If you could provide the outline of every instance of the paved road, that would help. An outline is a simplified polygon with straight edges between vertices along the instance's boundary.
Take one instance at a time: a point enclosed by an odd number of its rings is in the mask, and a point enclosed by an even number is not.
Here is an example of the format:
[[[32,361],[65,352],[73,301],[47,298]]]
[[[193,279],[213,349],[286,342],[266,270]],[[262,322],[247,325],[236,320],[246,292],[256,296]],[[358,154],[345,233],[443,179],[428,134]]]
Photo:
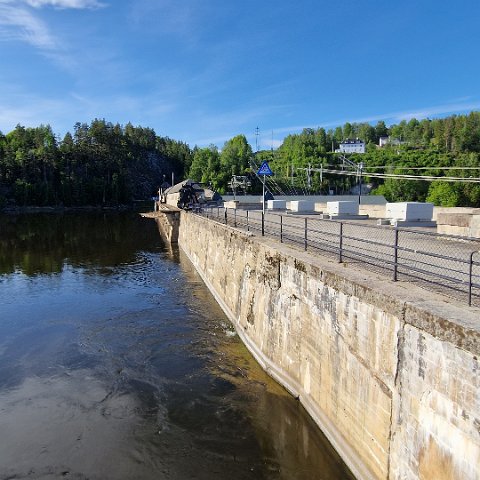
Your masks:
[[[397,249],[395,228],[388,226],[377,226],[375,220],[339,221],[320,219],[318,215],[281,214],[265,212],[264,234],[311,251],[315,251],[339,259],[341,250],[342,261],[359,264],[366,268],[380,272],[393,279],[396,271],[397,279],[412,282],[468,303],[470,278],[472,282],[472,305],[480,306],[480,241],[434,234],[431,229],[420,228],[410,229],[398,228]],[[262,233],[262,212],[258,210],[248,211],[228,209],[226,217],[227,223],[260,234]],[[208,214],[218,217],[219,221],[225,222],[225,210],[215,208]],[[471,266],[472,252],[474,261]]]

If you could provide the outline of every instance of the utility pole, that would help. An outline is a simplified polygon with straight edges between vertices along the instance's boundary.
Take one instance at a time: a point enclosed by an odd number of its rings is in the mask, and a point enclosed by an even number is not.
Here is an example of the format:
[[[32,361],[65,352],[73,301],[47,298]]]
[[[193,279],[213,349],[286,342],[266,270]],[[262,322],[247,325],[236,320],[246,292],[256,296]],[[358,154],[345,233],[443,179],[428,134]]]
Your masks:
[[[320,180],[322,183],[323,179],[323,165],[320,165],[320,168],[313,168],[310,163],[307,168],[303,168],[297,167],[297,170],[305,170],[307,173],[307,185],[310,190],[311,186],[311,173],[314,172],[320,172]]]
[[[361,200],[362,182],[362,176],[363,164],[361,161],[358,165],[359,184],[359,192],[358,201],[359,205],[361,204]]]
[[[260,151],[259,150],[259,127],[257,126],[255,130],[256,144],[256,152]]]

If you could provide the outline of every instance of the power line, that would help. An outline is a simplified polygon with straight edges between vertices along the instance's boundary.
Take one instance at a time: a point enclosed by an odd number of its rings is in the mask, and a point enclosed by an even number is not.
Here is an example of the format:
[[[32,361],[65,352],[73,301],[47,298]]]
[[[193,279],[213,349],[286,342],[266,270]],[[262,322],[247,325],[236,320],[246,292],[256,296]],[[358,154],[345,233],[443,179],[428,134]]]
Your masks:
[[[364,166],[365,169],[381,169],[392,168],[396,170],[480,170],[480,167],[442,167],[438,166],[424,167],[413,167],[403,166],[387,165],[382,166]],[[333,166],[335,165],[330,165]]]
[[[250,167],[257,178],[263,182],[261,178],[258,174],[258,168],[259,168],[254,158],[251,158],[249,162],[250,166]],[[282,192],[280,187],[276,183],[269,182],[269,180],[265,181],[271,184],[270,185],[266,187],[268,191],[273,194],[272,190],[275,191],[275,187],[276,189],[280,195],[284,195],[284,193]]]
[[[367,166],[363,163],[363,170],[368,169],[385,169],[392,168],[396,170],[480,170],[480,166],[476,167],[468,166],[432,166],[420,167],[398,166],[393,164],[387,165],[371,166]],[[345,155],[342,155],[341,158],[345,166],[352,164],[351,166],[356,165],[345,157]],[[278,157],[285,157],[286,153],[280,150],[276,151]],[[323,164],[324,167],[338,167],[338,164]]]
[[[363,164],[363,170],[368,169],[386,169],[391,168],[397,170],[480,170],[480,166],[478,167],[461,167],[463,166],[453,167],[434,166],[426,167],[417,167],[401,166],[391,165],[369,166]],[[340,164],[322,164],[321,166],[325,168],[332,167],[338,167]],[[353,164],[353,162],[349,162],[351,163],[344,165],[348,167],[356,168],[356,164]],[[307,168],[303,167],[297,167],[297,170],[307,170]],[[315,170],[312,167],[311,171]]]
[[[365,176],[370,177],[400,179],[398,180],[404,179],[422,181],[442,181],[446,182],[467,183],[480,183],[480,178],[474,177],[450,177],[430,176],[412,175],[408,175],[380,173],[366,173]],[[353,176],[357,176],[359,172],[355,171],[337,170],[327,169],[323,169],[323,173],[328,173],[340,175]]]

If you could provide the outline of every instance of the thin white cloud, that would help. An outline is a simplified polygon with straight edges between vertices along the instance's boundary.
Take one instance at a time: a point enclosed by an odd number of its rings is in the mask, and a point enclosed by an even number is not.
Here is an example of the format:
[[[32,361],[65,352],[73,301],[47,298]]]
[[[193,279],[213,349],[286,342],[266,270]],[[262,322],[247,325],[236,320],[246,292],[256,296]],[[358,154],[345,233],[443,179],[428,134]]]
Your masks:
[[[208,3],[197,0],[183,0],[180,2],[176,0],[137,0],[131,3],[130,16],[131,26],[137,30],[141,30],[144,35],[147,34],[154,36],[172,36],[180,40],[187,45],[194,45],[197,43],[200,33],[208,22],[205,18],[208,13]]]
[[[41,8],[45,6],[51,6],[60,9],[92,9],[105,7],[106,3],[102,3],[96,0],[24,0],[25,3],[32,7],[37,8]]]
[[[60,100],[52,99],[44,99],[33,96],[25,96],[23,102],[0,103],[0,131],[7,133],[12,130],[19,124],[29,127],[37,127],[41,124],[49,124],[56,130],[58,123],[64,123],[71,110],[71,106]]]
[[[393,112],[357,118],[349,118],[321,121],[316,125],[288,126],[273,129],[274,139],[265,132],[261,132],[260,141],[260,148],[264,149],[272,147],[277,148],[283,143],[285,135],[299,133],[305,128],[316,128],[320,127],[329,128],[343,126],[346,122],[355,123],[370,123],[383,120],[389,125],[414,118],[418,120],[444,115],[467,112],[480,109],[480,102],[471,101],[463,103],[460,98],[458,103],[450,103],[413,110]],[[228,130],[219,135],[206,136],[198,139],[191,143],[201,146],[205,146],[213,143],[219,145],[241,132],[242,127],[247,124],[252,125],[262,123],[262,114],[269,112],[253,111],[244,115],[240,112],[232,112],[226,115],[205,117],[204,127],[211,131],[218,130],[220,126]],[[255,140],[252,134],[247,134],[250,144],[254,145]],[[472,100],[471,97],[464,97],[465,100]]]
[[[347,118],[323,121],[318,122],[316,126],[309,125],[297,126],[290,126],[274,129],[275,133],[293,133],[301,131],[305,128],[330,127],[343,126],[346,122],[353,123],[369,123],[382,120],[388,123],[397,123],[403,120],[409,120],[413,118],[419,120],[432,117],[450,114],[461,113],[480,109],[480,102],[473,101],[466,103],[450,103],[434,106],[426,107],[422,109],[409,110],[377,114],[369,116],[356,118]],[[471,97],[465,97],[467,100]]]
[[[30,11],[7,0],[0,0],[0,38],[7,40],[19,40],[28,43],[37,48],[49,50],[59,48],[59,43],[53,34],[52,35],[45,23],[33,15]]]
[[[480,102],[472,102],[468,103],[460,103],[440,105],[441,106],[428,107],[424,109],[402,112],[396,114],[389,118],[400,120],[408,120],[412,118],[422,119],[438,115],[447,114],[451,114],[459,112],[463,112],[471,110],[475,110],[480,108]]]
[[[0,0],[0,41],[21,42],[31,45],[52,61],[66,70],[72,70],[76,62],[73,56],[68,54],[65,42],[55,34],[39,16],[34,9],[38,9],[49,6],[58,9],[96,9],[107,5],[97,0]]]
[[[234,136],[240,134],[245,134],[248,140],[254,144],[254,130],[262,118],[268,117],[277,114],[285,109],[285,105],[267,105],[263,107],[259,107],[246,105],[246,106],[232,110],[220,112],[210,112],[202,110],[196,112],[192,112],[190,116],[191,124],[195,131],[201,131],[205,134],[200,138],[190,140],[192,145],[196,145],[203,146],[213,144],[220,145]],[[265,141],[270,149],[271,138]]]
[[[177,105],[174,103],[165,99],[158,98],[154,95],[148,95],[145,97],[139,97],[119,94],[111,97],[107,96],[101,97],[90,97],[73,92],[70,94],[75,103],[77,110],[92,118],[99,116],[103,112],[109,112],[108,115],[120,122],[131,120],[141,124],[156,122],[168,121],[168,115],[177,110]],[[126,114],[135,118],[124,119]]]

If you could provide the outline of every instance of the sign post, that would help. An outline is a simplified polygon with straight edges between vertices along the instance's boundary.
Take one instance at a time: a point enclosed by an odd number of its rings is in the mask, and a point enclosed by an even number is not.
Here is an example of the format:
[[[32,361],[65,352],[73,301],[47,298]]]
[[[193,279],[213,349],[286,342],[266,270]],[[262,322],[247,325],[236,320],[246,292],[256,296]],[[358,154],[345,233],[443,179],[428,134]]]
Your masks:
[[[266,176],[273,176],[273,173],[269,166],[267,161],[264,161],[261,165],[257,173],[258,176],[262,175],[263,177],[263,185],[262,206],[262,210],[263,216],[265,213],[265,184]]]

